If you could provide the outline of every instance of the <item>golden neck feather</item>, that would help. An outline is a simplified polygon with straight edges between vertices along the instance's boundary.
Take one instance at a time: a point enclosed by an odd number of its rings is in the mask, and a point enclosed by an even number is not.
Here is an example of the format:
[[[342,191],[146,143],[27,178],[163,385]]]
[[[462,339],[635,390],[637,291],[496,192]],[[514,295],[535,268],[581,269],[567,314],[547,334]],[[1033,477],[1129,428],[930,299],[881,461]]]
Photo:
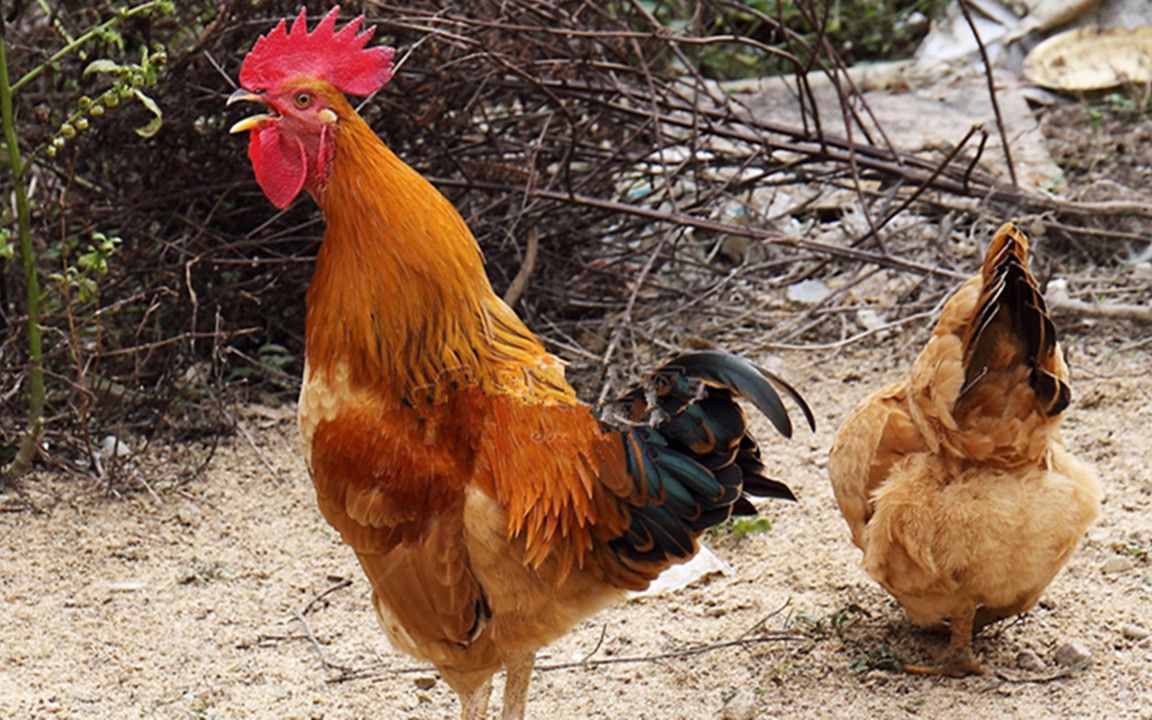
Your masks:
[[[324,213],[327,229],[307,298],[307,357],[312,371],[344,367],[352,384],[406,393],[441,384],[446,375],[462,374],[464,382],[483,381],[486,374],[502,375],[539,364],[547,355],[542,345],[493,292],[484,270],[481,251],[466,224],[449,201],[426,180],[393,154],[349,105],[341,115],[334,156],[326,185],[313,193]]]

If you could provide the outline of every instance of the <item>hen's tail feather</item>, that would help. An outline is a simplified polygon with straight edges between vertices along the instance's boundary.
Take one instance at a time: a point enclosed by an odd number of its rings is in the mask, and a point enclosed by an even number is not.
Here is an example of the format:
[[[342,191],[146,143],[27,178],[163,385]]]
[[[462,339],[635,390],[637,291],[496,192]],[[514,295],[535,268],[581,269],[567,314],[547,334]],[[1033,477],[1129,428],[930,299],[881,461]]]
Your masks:
[[[1056,331],[1036,282],[1028,269],[1028,238],[1014,225],[1008,222],[998,230],[985,257],[982,273],[983,287],[976,314],[967,331],[964,342],[965,383],[959,395],[958,402],[993,369],[1007,358],[1009,362],[1026,362],[1031,368],[1030,382],[1040,407],[1049,416],[1058,415],[1070,402],[1070,388],[1056,373],[1057,338]],[[1004,342],[1010,342],[1018,346],[1020,357],[1010,357],[1001,351]]]
[[[625,449],[626,469],[633,482],[631,495],[622,508],[629,516],[625,533],[611,542],[612,549],[632,562],[664,564],[687,558],[695,552],[698,534],[736,514],[755,514],[755,508],[744,494],[795,500],[795,496],[785,484],[766,477],[757,444],[748,433],[746,419],[736,400],[744,396],[766,415],[781,434],[791,436],[792,425],[776,387],[794,399],[813,428],[814,416],[798,393],[782,381],[733,354],[701,352],[678,357],[658,369],[647,383],[631,389],[614,403],[614,410],[601,415],[606,423],[613,415],[626,417],[627,426],[619,428]]]

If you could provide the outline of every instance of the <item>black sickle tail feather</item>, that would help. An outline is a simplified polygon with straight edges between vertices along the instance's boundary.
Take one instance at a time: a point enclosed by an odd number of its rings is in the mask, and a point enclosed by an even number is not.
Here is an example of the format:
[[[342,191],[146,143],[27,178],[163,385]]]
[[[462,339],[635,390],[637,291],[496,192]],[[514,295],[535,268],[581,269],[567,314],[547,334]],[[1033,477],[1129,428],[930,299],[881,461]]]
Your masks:
[[[727,520],[732,514],[756,514],[746,495],[796,500],[786,484],[766,477],[758,446],[749,434],[745,417],[735,399],[742,397],[753,403],[785,437],[791,437],[792,425],[776,387],[796,401],[809,425],[815,429],[813,413],[795,390],[780,379],[729,353],[701,352],[681,356],[660,367],[646,383],[627,392],[601,415],[608,422],[619,417],[629,475],[633,478],[633,491],[628,503],[630,524],[622,536],[611,542],[614,551],[638,563],[668,563],[687,558],[696,551],[695,539],[703,530]]]

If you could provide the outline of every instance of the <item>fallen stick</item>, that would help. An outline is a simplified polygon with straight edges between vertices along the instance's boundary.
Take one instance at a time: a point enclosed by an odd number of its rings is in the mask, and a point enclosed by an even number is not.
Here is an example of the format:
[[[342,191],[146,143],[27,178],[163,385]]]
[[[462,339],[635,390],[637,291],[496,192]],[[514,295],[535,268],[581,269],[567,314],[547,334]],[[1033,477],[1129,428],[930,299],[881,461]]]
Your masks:
[[[1069,314],[1087,317],[1127,320],[1132,320],[1152,324],[1152,307],[1122,303],[1092,303],[1058,296],[1047,299],[1049,308],[1059,314]]]

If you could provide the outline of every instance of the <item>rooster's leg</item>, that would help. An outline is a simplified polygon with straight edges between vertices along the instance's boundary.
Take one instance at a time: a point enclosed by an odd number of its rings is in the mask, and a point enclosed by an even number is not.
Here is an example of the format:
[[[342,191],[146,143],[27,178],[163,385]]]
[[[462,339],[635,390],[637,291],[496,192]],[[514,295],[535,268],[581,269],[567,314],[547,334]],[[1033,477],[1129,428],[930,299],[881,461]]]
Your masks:
[[[942,675],[954,677],[962,677],[975,674],[983,674],[984,670],[974,657],[972,650],[972,640],[973,624],[976,607],[955,614],[951,620],[951,635],[949,644],[943,654],[938,657],[935,665],[906,665],[905,669],[908,673],[927,675]]]
[[[488,704],[491,691],[491,677],[480,686],[469,692],[462,692],[457,690],[462,707],[461,716],[462,720],[487,720],[488,714]]]
[[[525,716],[525,710],[528,688],[530,682],[535,659],[535,652],[515,656],[506,662],[506,681],[503,699],[502,720],[523,720]]]

